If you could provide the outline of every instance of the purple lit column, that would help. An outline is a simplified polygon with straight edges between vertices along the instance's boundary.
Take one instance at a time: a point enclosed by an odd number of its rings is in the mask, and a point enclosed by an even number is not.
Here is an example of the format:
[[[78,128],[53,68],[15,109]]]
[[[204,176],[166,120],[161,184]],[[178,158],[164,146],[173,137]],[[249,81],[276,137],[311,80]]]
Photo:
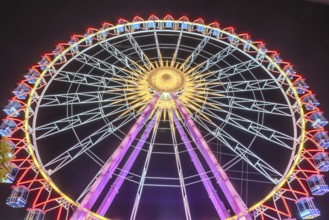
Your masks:
[[[207,143],[194,123],[190,115],[177,97],[176,95],[172,95],[178,109],[191,135],[199,149],[206,161],[212,172],[215,177],[218,184],[222,190],[227,200],[231,206],[235,214],[239,217],[243,217],[248,220],[252,218],[249,215],[245,204],[233,186],[224,170],[222,168]]]
[[[125,164],[119,175],[116,179],[97,211],[97,215],[98,214],[103,216],[109,208],[113,201],[113,200],[118,192],[124,181],[129,172],[139,153],[144,144],[153,128],[156,121],[156,114],[154,114],[154,116],[145,129],[142,135],[126,163]]]
[[[173,119],[176,127],[188,152],[195,167],[198,172],[204,186],[220,218],[221,219],[225,219],[229,217],[231,217],[230,216],[222,201],[220,199],[207,174],[198,157],[194,150],[194,149],[190,142],[184,129],[177,118],[175,114],[177,113],[173,112]]]
[[[145,109],[143,111],[138,119],[129,132],[123,140],[117,149],[115,150],[110,159],[105,165],[102,170],[100,174],[96,180],[91,187],[91,188],[80,204],[79,208],[75,212],[71,218],[71,220],[85,220],[87,213],[93,206],[113,174],[123,157],[141,129],[152,112],[157,101],[160,95],[156,94]]]

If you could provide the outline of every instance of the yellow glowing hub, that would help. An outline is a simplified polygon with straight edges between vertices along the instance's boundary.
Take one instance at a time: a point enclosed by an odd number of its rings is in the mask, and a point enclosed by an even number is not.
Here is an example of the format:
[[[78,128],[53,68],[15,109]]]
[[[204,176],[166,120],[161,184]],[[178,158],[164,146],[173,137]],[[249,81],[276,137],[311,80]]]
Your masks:
[[[177,91],[183,87],[185,83],[185,79],[183,73],[177,69],[172,67],[160,67],[156,69],[150,72],[150,73],[147,80],[150,87],[155,90],[159,92],[164,92],[169,93]]]

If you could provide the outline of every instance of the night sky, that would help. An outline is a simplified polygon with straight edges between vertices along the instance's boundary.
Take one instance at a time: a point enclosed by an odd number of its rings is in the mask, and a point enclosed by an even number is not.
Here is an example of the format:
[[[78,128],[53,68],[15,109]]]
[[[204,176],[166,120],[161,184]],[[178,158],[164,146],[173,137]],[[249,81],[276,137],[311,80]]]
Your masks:
[[[22,79],[27,69],[38,61],[42,54],[53,50],[55,44],[67,41],[73,33],[83,34],[85,29],[89,27],[99,27],[105,20],[113,24],[121,17],[130,20],[137,15],[146,19],[153,13],[161,18],[168,13],[172,14],[176,19],[185,14],[192,20],[202,16],[207,24],[218,20],[222,27],[232,26],[236,27],[238,33],[246,32],[251,34],[253,40],[262,40],[266,42],[269,49],[278,50],[284,60],[290,61],[298,72],[305,77],[312,91],[317,94],[317,97],[321,104],[320,108],[324,111],[329,119],[329,101],[328,96],[329,72],[328,68],[329,58],[329,5],[322,4],[305,1],[285,0],[269,0],[265,1],[255,0],[210,0],[198,1],[194,0],[158,1],[139,1],[117,0],[107,1],[103,0],[85,1],[72,0],[66,1],[30,1],[2,0],[0,4],[0,98],[0,106],[5,106],[12,95],[11,91],[16,87],[16,83]],[[12,209],[5,205],[5,200],[9,193],[9,185],[0,185],[0,220],[16,220],[23,219],[25,212]],[[329,219],[329,195],[316,199],[316,201],[323,215],[317,219],[322,220]],[[0,112],[0,116],[4,118],[4,113]]]

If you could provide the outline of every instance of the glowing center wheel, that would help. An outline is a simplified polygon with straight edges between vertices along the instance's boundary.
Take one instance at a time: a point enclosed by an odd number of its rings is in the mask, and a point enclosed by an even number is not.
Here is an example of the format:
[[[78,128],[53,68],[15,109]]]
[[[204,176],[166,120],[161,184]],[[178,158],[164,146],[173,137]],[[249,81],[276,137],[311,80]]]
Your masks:
[[[156,91],[163,92],[172,93],[170,92],[175,92],[183,88],[185,81],[183,73],[177,69],[170,67],[159,67],[151,72],[149,75],[148,80],[150,87]]]

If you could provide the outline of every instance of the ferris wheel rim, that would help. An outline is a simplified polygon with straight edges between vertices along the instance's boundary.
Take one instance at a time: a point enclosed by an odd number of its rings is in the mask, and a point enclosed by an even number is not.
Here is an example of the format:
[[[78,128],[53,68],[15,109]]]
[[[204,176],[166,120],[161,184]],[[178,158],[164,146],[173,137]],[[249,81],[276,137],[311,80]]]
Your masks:
[[[77,206],[79,204],[62,192],[43,169],[41,164],[40,164],[38,159],[35,154],[32,147],[30,138],[28,134],[28,128],[29,108],[31,104],[33,96],[31,95],[28,100],[26,107],[27,110],[25,114],[25,120],[24,124],[25,126],[26,138],[29,151],[33,159],[34,163],[40,171],[40,172],[45,179],[56,191],[58,193],[66,199],[73,205]],[[258,203],[249,208],[248,211],[252,211],[258,207],[274,195],[276,191],[284,185],[293,171],[297,165],[300,157],[303,146],[304,141],[301,141],[298,150],[297,156],[286,177],[275,187],[275,191],[273,190],[263,199]],[[297,98],[298,105],[299,105],[302,122],[302,140],[306,139],[305,138],[305,118],[303,110],[301,101],[298,95],[296,90],[293,86],[291,81],[288,78],[285,72],[266,54],[266,58],[280,71],[282,75],[286,77],[287,81],[290,85],[290,88],[292,88],[294,93]],[[49,63],[38,79],[36,86],[40,82],[42,76],[47,72],[49,67],[53,65],[60,57],[56,57],[51,63]],[[80,44],[86,40],[85,37],[80,40],[63,51],[61,54],[67,53],[73,47]],[[245,40],[228,32],[227,32],[222,29],[217,29],[229,36],[237,38],[242,42],[245,42]],[[104,30],[105,31],[116,28],[123,25],[117,25]],[[252,42],[250,46],[257,51],[261,50],[256,47]],[[37,87],[35,86],[31,89],[31,94],[35,93]],[[188,22],[194,24],[201,25],[199,26],[210,27],[207,25],[202,25],[192,22]],[[124,25],[138,23],[144,23],[142,22],[133,22]],[[95,32],[97,33],[92,34],[93,37],[97,35],[100,32]],[[175,20],[175,22],[183,23],[181,21]],[[165,19],[160,21],[166,21]],[[106,218],[100,218],[103,219],[108,219]],[[99,218],[101,216],[96,216]]]

